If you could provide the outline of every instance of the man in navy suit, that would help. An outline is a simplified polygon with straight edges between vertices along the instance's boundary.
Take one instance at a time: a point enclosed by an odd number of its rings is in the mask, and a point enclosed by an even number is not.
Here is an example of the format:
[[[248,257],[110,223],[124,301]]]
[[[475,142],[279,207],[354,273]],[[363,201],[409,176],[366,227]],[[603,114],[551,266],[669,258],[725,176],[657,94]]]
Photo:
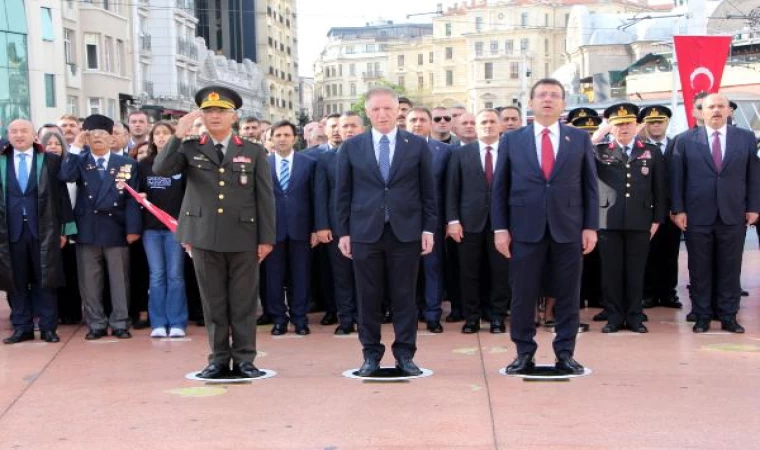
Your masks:
[[[78,192],[74,214],[78,230],[76,245],[79,283],[89,330],[84,339],[90,340],[99,339],[105,336],[110,324],[113,336],[122,339],[130,338],[128,300],[130,294],[129,271],[129,249],[127,245],[139,240],[142,229],[142,215],[136,201],[119,186],[118,182],[125,182],[137,191],[137,161],[111,153],[110,149],[113,121],[105,116],[91,115],[84,121],[82,133],[75,139],[61,166],[59,177],[61,181],[77,183]],[[105,316],[103,297],[104,271],[107,271],[110,288],[112,310],[109,318]],[[89,144],[89,150],[83,151],[85,144]]]
[[[363,347],[364,362],[358,372],[358,376],[370,376],[378,370],[385,348],[381,341],[381,306],[385,291],[389,290],[394,316],[393,322],[396,338],[392,348],[398,370],[408,375],[419,375],[422,371],[412,362],[416,349],[417,313],[415,298],[420,252],[423,256],[432,252],[434,244],[434,233],[437,228],[435,185],[430,151],[424,139],[395,127],[399,107],[397,94],[387,87],[373,87],[366,93],[366,111],[372,124],[371,131],[346,141],[338,155],[336,202],[337,206],[339,248],[345,256],[353,259],[357,286],[359,321],[359,337]]]
[[[264,271],[266,278],[265,291],[265,300],[274,323],[271,334],[280,335],[287,333],[288,319],[294,324],[296,335],[308,335],[310,331],[307,317],[311,282],[310,269],[310,250],[316,243],[313,222],[313,189],[315,160],[293,151],[296,129],[295,125],[288,121],[282,121],[272,125],[272,140],[275,146],[275,153],[268,157],[274,189],[276,212],[276,243],[271,253],[264,263]],[[289,318],[286,310],[284,291],[287,280],[290,282],[289,299]]]
[[[357,319],[356,293],[353,269],[351,260],[345,257],[338,248],[338,240],[333,237],[333,230],[337,230],[337,212],[335,206],[335,199],[337,156],[338,149],[330,149],[321,155],[317,163],[315,181],[315,225],[318,241],[326,246],[330,262],[330,272],[333,278],[335,301],[339,323],[335,330],[335,335],[346,335],[354,332]],[[352,111],[346,111],[339,117],[338,126],[342,142],[364,132],[363,122],[360,116]],[[331,122],[328,118],[328,129]]]
[[[430,137],[432,126],[432,116],[430,111],[423,107],[414,107],[406,114],[407,130],[426,140],[432,156],[433,169],[435,181],[437,207],[438,227],[435,231],[433,252],[423,258],[424,278],[424,315],[428,331],[435,333],[443,333],[441,322],[442,310],[441,306],[444,292],[445,248],[444,242],[445,236],[445,193],[446,175],[451,153],[450,146],[435,140]]]
[[[510,374],[530,373],[534,368],[535,340],[535,303],[540,295],[543,272],[549,267],[551,284],[557,294],[555,309],[556,331],[553,347],[557,359],[555,365],[557,370],[564,373],[580,374],[585,370],[573,357],[579,324],[580,282],[583,255],[592,251],[596,245],[599,220],[598,188],[593,148],[587,132],[560,124],[558,120],[565,106],[565,91],[561,83],[554,79],[541,79],[533,86],[530,93],[530,105],[535,117],[534,124],[503,135],[500,142],[492,198],[492,219],[497,250],[510,259],[512,286],[511,337],[517,348],[517,357],[505,370]]]
[[[736,321],[741,293],[740,278],[746,225],[756,224],[760,210],[760,167],[755,138],[751,131],[726,125],[730,112],[728,99],[721,94],[710,94],[704,98],[702,105],[704,125],[682,133],[676,141],[671,160],[672,213],[677,226],[685,232],[691,288],[692,306],[697,319],[692,331],[696,333],[709,332],[712,315],[717,315],[724,330],[743,334],[744,328]],[[714,296],[718,300],[715,308],[710,302]]]

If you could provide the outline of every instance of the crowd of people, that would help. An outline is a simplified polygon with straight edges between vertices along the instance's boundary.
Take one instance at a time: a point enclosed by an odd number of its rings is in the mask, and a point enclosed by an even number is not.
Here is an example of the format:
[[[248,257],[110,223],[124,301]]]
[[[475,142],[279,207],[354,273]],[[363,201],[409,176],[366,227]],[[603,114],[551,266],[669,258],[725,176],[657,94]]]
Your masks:
[[[132,111],[124,123],[96,114],[83,119],[68,115],[37,128],[24,118],[10,122],[0,161],[4,220],[0,221],[0,288],[7,291],[14,333],[3,341],[12,344],[35,339],[35,325],[44,341],[58,343],[57,326],[87,323],[86,339],[131,338],[130,329],[150,328],[151,338],[184,337],[189,322],[207,326],[212,352],[204,375],[211,379],[227,373],[230,358],[237,373],[255,377],[255,325],[272,325],[271,335],[311,333],[308,312],[323,311],[320,323],[343,335],[359,331],[365,362],[359,373],[368,375],[376,371],[384,350],[380,341],[380,323],[394,323],[396,338],[393,349],[399,368],[411,375],[419,371],[412,361],[418,320],[432,333],[443,333],[445,323],[461,323],[461,333],[478,333],[484,321],[490,333],[507,333],[507,323],[518,354],[507,372],[524,373],[533,369],[535,326],[554,327],[558,368],[578,374],[583,368],[573,358],[580,307],[602,307],[594,319],[606,322],[601,332],[647,332],[645,308],[683,306],[676,293],[680,244],[684,234],[689,255],[691,313],[695,333],[709,331],[711,320],[719,320],[724,331],[745,332],[736,319],[741,293],[739,282],[745,233],[760,211],[760,161],[753,132],[730,125],[731,104],[723,94],[698,94],[693,112],[699,126],[674,137],[666,136],[672,111],[663,105],[639,106],[624,101],[599,112],[588,107],[565,111],[565,89],[553,79],[540,80],[531,91],[532,124],[523,124],[519,106],[469,111],[463,107],[422,107],[383,88],[367,93],[368,131],[363,117],[351,111],[332,114],[304,126],[302,138],[291,121],[272,122],[231,114],[241,103],[234,91],[219,87],[202,89],[195,98],[200,108],[175,122],[151,122],[146,111]],[[180,221],[177,233],[140,204],[143,198]],[[450,312],[443,318],[443,302],[450,301]],[[262,314],[254,317],[258,298]],[[297,151],[299,137],[307,144]]]

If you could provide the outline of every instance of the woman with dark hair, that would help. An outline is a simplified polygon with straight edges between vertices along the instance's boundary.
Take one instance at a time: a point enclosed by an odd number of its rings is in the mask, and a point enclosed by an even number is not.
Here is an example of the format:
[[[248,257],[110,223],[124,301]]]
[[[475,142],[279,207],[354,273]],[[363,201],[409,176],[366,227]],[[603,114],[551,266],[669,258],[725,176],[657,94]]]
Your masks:
[[[65,284],[56,290],[59,322],[64,325],[75,325],[82,322],[82,304],[79,289],[77,270],[76,248],[74,240],[69,238],[62,249],[63,273]],[[68,151],[64,136],[56,131],[48,131],[41,136],[40,143],[47,152],[54,153],[63,159]],[[76,204],[77,190],[76,183],[67,183],[71,204],[73,210]]]
[[[181,244],[166,226],[147,211],[144,214],[144,225],[143,242],[150,270],[149,313],[153,338],[172,337],[176,338],[184,337],[188,319],[188,314],[184,275],[184,252]],[[185,189],[185,180],[181,174],[166,178],[155,175],[152,169],[153,162],[157,154],[162,151],[166,144],[174,133],[174,127],[165,121],[154,124],[149,136],[148,155],[139,162],[140,192],[146,199],[175,218],[179,215]]]

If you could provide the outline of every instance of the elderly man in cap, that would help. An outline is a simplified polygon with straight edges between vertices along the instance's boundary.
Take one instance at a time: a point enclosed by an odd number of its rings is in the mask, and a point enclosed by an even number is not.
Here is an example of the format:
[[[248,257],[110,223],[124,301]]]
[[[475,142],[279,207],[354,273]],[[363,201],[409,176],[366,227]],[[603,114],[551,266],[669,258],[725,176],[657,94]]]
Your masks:
[[[128,301],[130,292],[129,273],[129,249],[127,245],[139,240],[142,229],[142,219],[139,207],[133,198],[122,189],[119,182],[124,182],[137,189],[137,162],[133,159],[115,154],[110,151],[114,121],[102,115],[91,115],[84,121],[83,130],[75,139],[61,166],[59,177],[60,181],[77,182],[77,199],[74,213],[78,230],[77,243],[78,278],[85,311],[85,316],[89,331],[84,339],[91,340],[100,339],[106,335],[109,325],[112,330],[112,335],[120,339],[130,339]],[[103,297],[104,274],[107,270],[110,287],[112,310],[109,318],[105,315]]]
[[[619,103],[606,109],[603,116],[610,122],[613,139],[609,144],[596,145],[595,153],[599,190],[599,211],[600,225],[598,246],[601,260],[601,274],[602,292],[609,321],[602,329],[602,333],[614,333],[624,327],[640,334],[648,331],[643,323],[642,298],[644,275],[650,240],[667,214],[665,161],[656,146],[644,142],[636,137],[636,126],[638,107],[630,103]]]
[[[185,175],[187,182],[186,192],[181,208],[177,232],[179,240],[191,248],[202,301],[204,317],[211,349],[207,367],[198,374],[199,378],[213,379],[231,376],[253,378],[264,375],[253,364],[256,353],[256,308],[259,265],[272,250],[275,239],[275,210],[272,179],[264,148],[233,134],[232,128],[237,119],[235,111],[242,106],[242,99],[235,91],[219,86],[209,86],[197,92],[195,100],[200,109],[187,114],[179,120],[174,136],[156,158],[152,169],[159,176]],[[196,118],[201,117],[208,131],[202,136],[188,135]],[[230,373],[230,359],[234,365]]]

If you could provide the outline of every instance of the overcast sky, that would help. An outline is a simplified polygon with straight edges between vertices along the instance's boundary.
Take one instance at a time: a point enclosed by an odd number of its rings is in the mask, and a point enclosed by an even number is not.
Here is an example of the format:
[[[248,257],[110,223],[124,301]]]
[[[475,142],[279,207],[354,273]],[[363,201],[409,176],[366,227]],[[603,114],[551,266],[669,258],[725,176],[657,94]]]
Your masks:
[[[395,23],[410,22],[429,23],[433,15],[414,16],[407,20],[406,14],[432,12],[436,10],[436,5],[442,2],[444,9],[453,2],[446,0],[298,0],[297,9],[298,16],[299,62],[300,75],[307,76],[313,75],[313,64],[326,43],[326,35],[331,27],[340,27],[365,26],[367,22],[371,22],[380,19],[391,20]]]

